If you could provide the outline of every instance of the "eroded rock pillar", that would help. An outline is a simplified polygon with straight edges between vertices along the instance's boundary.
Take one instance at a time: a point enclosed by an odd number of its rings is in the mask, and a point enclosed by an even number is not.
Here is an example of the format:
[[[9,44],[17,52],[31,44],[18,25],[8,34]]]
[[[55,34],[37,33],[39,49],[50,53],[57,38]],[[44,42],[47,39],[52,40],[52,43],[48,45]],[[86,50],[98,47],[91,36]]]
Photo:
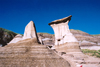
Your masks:
[[[23,38],[24,39],[32,38],[37,39],[38,43],[40,43],[38,38],[36,30],[35,25],[33,21],[31,21],[26,25]]]
[[[69,28],[68,23],[71,19],[72,16],[68,16],[68,17],[62,19],[56,20],[48,24],[53,28],[55,35],[55,49],[60,52],[67,52],[80,51],[79,44],[77,40],[74,36],[70,31]]]

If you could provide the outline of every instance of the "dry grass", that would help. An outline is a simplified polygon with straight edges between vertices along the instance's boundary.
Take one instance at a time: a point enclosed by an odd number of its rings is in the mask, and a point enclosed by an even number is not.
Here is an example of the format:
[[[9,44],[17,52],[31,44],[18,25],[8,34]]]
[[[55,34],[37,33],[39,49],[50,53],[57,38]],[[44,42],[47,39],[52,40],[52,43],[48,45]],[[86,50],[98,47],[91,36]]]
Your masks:
[[[94,56],[100,58],[100,50],[92,50],[86,49],[82,49],[82,52],[87,55]]]

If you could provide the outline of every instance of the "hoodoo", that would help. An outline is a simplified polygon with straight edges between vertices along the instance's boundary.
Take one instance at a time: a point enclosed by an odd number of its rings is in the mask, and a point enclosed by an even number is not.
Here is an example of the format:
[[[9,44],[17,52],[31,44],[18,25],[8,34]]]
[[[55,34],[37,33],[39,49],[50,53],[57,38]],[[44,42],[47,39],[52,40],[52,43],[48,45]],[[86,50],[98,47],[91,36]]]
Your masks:
[[[36,39],[39,44],[40,42],[38,38],[36,30],[35,25],[33,21],[31,21],[26,25],[25,29],[24,34],[23,36],[19,34],[17,35],[16,36],[13,40],[12,40],[7,44],[14,43],[15,43],[22,40],[31,38],[32,39]]]
[[[40,45],[36,39],[38,40],[37,34],[35,28],[33,21],[30,21],[28,25],[26,26],[24,36],[22,40],[15,43],[10,44],[3,48],[0,48],[0,67],[71,67],[70,63],[61,57],[57,55],[54,51],[50,49],[45,45]],[[17,38],[18,36],[20,37],[22,36],[19,36],[18,34]]]
[[[70,32],[68,24],[71,19],[72,16],[71,15],[62,19],[56,20],[48,24],[53,28],[55,35],[55,49],[60,52],[75,52],[73,51],[77,52],[78,51],[79,52],[80,51],[79,44],[77,40],[71,32]]]
[[[34,21],[30,21],[25,28],[23,39],[33,38],[37,38],[37,35],[34,23],[32,22]]]

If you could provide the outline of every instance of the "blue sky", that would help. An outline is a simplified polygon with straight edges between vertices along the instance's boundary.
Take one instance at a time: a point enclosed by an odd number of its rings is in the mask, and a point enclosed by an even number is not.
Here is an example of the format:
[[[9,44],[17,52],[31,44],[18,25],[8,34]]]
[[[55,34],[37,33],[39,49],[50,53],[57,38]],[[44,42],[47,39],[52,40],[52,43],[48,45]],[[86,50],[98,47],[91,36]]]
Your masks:
[[[70,29],[74,29],[81,30],[90,34],[100,34],[100,0],[0,0],[0,27],[13,31],[17,33],[23,34],[24,33],[24,29],[26,25],[27,25],[30,20],[34,21],[36,28],[37,32],[44,32],[53,34],[53,32],[54,34],[53,29],[47,24],[54,20],[60,19],[66,17],[70,15],[72,15],[72,18],[70,22],[69,23],[69,27]]]

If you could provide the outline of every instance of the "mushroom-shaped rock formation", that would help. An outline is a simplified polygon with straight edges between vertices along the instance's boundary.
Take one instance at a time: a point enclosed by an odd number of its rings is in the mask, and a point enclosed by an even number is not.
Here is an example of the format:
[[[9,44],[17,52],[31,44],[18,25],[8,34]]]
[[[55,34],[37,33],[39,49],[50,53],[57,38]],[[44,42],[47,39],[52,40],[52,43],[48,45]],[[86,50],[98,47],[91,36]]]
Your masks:
[[[53,29],[55,33],[55,49],[60,52],[77,52],[78,51],[79,52],[80,51],[79,44],[77,40],[74,36],[70,31],[69,28],[68,23],[71,19],[72,16],[71,15],[67,17],[62,19],[56,20],[48,24],[53,28]]]

